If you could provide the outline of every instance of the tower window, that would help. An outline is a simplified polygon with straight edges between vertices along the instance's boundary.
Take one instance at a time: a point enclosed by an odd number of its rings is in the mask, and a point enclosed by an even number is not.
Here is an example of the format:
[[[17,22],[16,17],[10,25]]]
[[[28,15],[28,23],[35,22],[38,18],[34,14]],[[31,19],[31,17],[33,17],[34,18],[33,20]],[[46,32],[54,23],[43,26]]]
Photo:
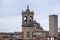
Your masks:
[[[32,18],[33,19],[31,15],[30,18],[29,22],[32,22]]]
[[[24,23],[27,23],[27,16],[24,16]]]

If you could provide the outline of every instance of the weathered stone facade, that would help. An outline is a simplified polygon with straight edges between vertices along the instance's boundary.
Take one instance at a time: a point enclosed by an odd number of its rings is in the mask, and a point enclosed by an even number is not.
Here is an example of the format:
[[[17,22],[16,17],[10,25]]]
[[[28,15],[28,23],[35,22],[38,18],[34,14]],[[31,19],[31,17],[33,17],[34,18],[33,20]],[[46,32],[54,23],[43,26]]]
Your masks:
[[[58,32],[58,16],[56,15],[50,15],[49,18],[49,31],[45,31],[38,22],[37,23],[35,19],[34,21],[34,12],[29,10],[29,6],[28,5],[26,11],[22,11],[22,32],[18,32],[10,33],[0,33],[0,39],[3,40],[60,40],[60,32]]]

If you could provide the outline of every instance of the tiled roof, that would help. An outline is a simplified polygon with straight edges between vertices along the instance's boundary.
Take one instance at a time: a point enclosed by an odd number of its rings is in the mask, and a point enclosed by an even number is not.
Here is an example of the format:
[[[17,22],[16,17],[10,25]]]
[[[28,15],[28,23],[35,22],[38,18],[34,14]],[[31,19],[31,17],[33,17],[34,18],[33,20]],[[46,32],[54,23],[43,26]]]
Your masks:
[[[36,30],[33,32],[50,32],[48,31],[40,30]]]
[[[9,32],[10,33],[4,32],[0,32],[0,34],[22,34],[22,32],[13,32],[15,33]]]

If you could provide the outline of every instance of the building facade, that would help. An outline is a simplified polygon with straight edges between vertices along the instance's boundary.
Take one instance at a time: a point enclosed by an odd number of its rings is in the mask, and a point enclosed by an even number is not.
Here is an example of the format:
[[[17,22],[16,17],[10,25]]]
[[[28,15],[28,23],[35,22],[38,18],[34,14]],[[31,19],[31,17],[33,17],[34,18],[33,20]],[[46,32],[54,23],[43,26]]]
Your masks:
[[[32,10],[31,12],[28,5],[27,8],[25,11],[22,11],[22,32],[18,32],[10,33],[0,33],[0,40],[60,40],[60,32],[58,32],[58,16],[56,15],[50,15],[49,18],[49,31],[45,31],[41,26],[40,23],[39,23],[35,20],[34,19],[34,12]]]

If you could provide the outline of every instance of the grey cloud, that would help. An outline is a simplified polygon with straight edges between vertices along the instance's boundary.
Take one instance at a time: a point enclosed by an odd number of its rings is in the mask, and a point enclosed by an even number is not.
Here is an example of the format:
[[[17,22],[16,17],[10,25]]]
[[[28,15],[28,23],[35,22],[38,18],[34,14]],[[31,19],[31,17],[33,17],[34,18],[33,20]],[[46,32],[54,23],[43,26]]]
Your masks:
[[[57,14],[60,17],[60,14],[59,14],[60,13],[60,4],[58,0],[30,0],[28,1],[28,0],[0,0],[0,19],[5,20],[7,21],[8,19],[10,20],[8,22],[5,22],[5,23],[4,22],[0,20],[0,31],[4,31],[5,30],[6,31],[10,30],[11,31],[12,30],[12,31],[20,31],[20,28],[21,28],[21,23],[20,22],[21,22],[21,18],[20,17],[21,17],[21,12],[22,10],[25,10],[27,5],[29,5],[31,10],[33,10],[35,14],[35,16],[38,16],[36,18],[37,21],[40,22],[41,19],[43,19],[42,21],[43,21],[43,23],[40,25],[45,26],[47,28],[46,26],[48,26],[49,25],[44,22],[44,17],[45,19],[48,19],[48,18],[50,14]],[[19,18],[17,20],[16,19],[15,17],[18,16]],[[16,16],[12,19],[13,16]],[[17,21],[17,25],[16,25],[16,21]],[[11,24],[9,24],[10,22],[11,21]],[[6,29],[3,29],[5,27]],[[16,21],[13,20],[16,20]],[[40,17],[38,18],[38,17]],[[5,24],[7,24],[5,25]],[[10,27],[8,28],[8,27]],[[13,29],[15,29],[13,30]],[[8,18],[7,18],[8,17]],[[2,19],[3,18],[3,19]],[[7,19],[6,18],[7,18]],[[38,19],[38,20],[37,20]],[[12,21],[11,20],[12,20]],[[14,21],[14,22],[13,21]],[[8,22],[9,22],[9,23]],[[60,23],[60,22],[59,22]],[[3,26],[4,25],[4,26]],[[15,26],[15,27],[14,27]],[[16,27],[17,27],[17,28]],[[10,28],[10,29],[9,29]]]

